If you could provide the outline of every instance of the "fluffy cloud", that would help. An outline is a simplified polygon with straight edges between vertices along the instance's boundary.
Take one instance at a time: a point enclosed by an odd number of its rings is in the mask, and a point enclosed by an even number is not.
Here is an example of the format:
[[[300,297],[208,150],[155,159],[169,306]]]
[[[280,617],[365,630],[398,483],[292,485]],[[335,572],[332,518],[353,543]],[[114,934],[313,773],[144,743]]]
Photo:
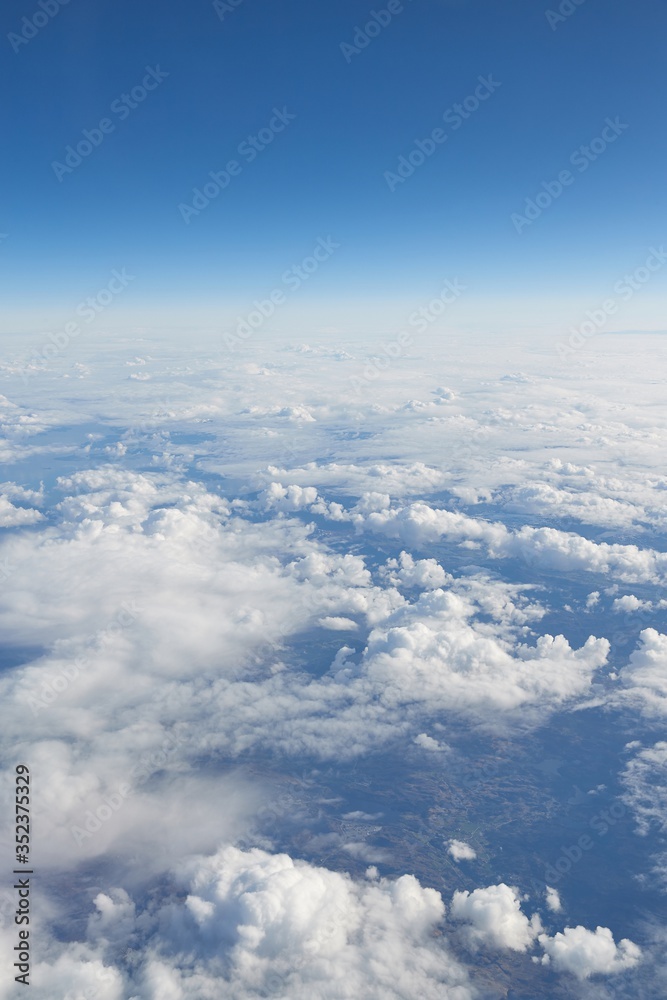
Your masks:
[[[43,515],[37,510],[30,508],[16,506],[5,496],[0,495],[0,527],[4,528],[13,527],[21,525],[33,524],[43,519]]]
[[[526,917],[516,890],[502,884],[453,894],[449,918],[440,893],[407,874],[394,879],[380,878],[375,867],[367,869],[365,879],[255,848],[244,850],[227,844],[211,855],[183,855],[170,873],[171,890],[140,904],[122,887],[97,891],[87,925],[80,929],[80,940],[67,942],[49,936],[47,923],[43,922],[41,952],[33,970],[32,990],[38,1000],[49,1000],[56,988],[63,997],[70,991],[102,1000],[164,1000],[213,1000],[223,994],[237,1000],[255,1000],[268,994],[293,998],[411,1000],[416,996],[432,1000],[472,1000],[477,994],[470,966],[455,953],[457,939],[469,948],[527,953],[538,941],[544,952],[542,963],[583,978],[596,973],[611,975],[636,965],[641,955],[636,945],[625,939],[616,945],[609,929],[566,928],[551,938],[542,932],[539,916]],[[8,943],[11,931],[0,934]]]
[[[606,542],[594,542],[577,534],[548,527],[525,526],[512,531],[502,523],[473,518],[459,512],[430,506],[420,501],[406,506],[373,512],[367,515],[357,514],[353,519],[357,526],[371,532],[384,534],[417,548],[424,548],[444,538],[469,546],[484,546],[491,558],[516,558],[545,570],[605,574],[624,582],[664,582],[667,578],[667,554],[651,549],[643,549],[631,544],[610,544]]]
[[[420,733],[415,737],[413,743],[425,750],[437,753],[441,752],[446,748],[437,740],[425,733]]]
[[[616,701],[622,703],[629,702],[637,706],[650,717],[661,717],[667,714],[667,634],[663,634],[652,628],[647,628],[640,632],[638,648],[631,653],[628,664],[621,670],[620,677],[623,688],[622,692],[617,696]]]
[[[371,632],[362,663],[362,677],[383,693],[382,698],[386,705],[427,703],[436,711],[445,709],[478,712],[501,709],[509,712],[520,707],[542,711],[582,695],[588,690],[596,670],[606,662],[609,646],[607,640],[590,637],[581,649],[573,650],[563,636],[542,636],[534,647],[525,645],[513,646],[470,621],[472,610],[470,603],[449,592],[435,590],[422,595],[414,604],[395,612],[388,623]]]
[[[523,953],[531,947],[542,928],[539,917],[535,914],[530,920],[523,912],[517,890],[505,884],[501,883],[471,891],[456,891],[451,901],[451,917],[464,923],[464,937],[472,947],[483,946],[499,950],[507,949]]]
[[[580,979],[586,979],[595,974],[613,975],[636,966],[641,958],[641,949],[629,939],[622,939],[617,945],[609,928],[598,926],[594,932],[579,925],[575,927],[568,927],[554,936],[540,935],[539,940],[545,952],[543,962],[552,964],[556,970],[572,973]]]
[[[298,485],[290,485],[284,488],[281,483],[274,482],[265,490],[260,498],[267,509],[292,512],[308,507],[315,503],[318,497],[317,489],[313,487],[302,487]]]
[[[266,343],[234,358],[151,343],[137,360],[135,336],[76,347],[76,357],[57,358],[23,387],[14,364],[0,365],[13,399],[0,397],[0,458],[17,465],[2,488],[0,621],[12,660],[1,678],[2,726],[9,757],[18,745],[36,771],[35,844],[51,885],[69,886],[78,901],[93,882],[96,911],[86,931],[65,890],[44,900],[35,996],[95,996],[95,1000],[197,998],[276,996],[448,996],[468,999],[472,979],[453,956],[454,941],[516,952],[518,962],[535,943],[537,920],[522,914],[518,893],[503,884],[461,893],[447,922],[440,897],[414,880],[359,880],[280,855],[227,848],[205,859],[223,840],[299,854],[309,817],[339,801],[333,779],[327,801],[305,783],[267,818],[260,808],[300,770],[311,777],[355,759],[358,796],[373,778],[370,752],[389,744],[425,774],[443,762],[461,718],[476,737],[494,726],[511,756],[513,734],[592,699],[660,719],[665,714],[665,636],[648,628],[615,686],[605,682],[606,640],[581,637],[567,610],[586,601],[594,635],[612,635],[606,598],[631,615],[660,607],[648,587],[665,581],[667,558],[650,540],[665,524],[663,385],[648,382],[633,339],[623,363],[601,351],[594,370],[560,373],[532,347],[517,376],[492,349],[471,355],[466,344],[425,364],[417,350],[353,397],[348,381],[366,363],[357,346],[273,352]],[[567,928],[542,942],[552,970],[616,972],[631,967],[634,945],[613,942],[610,931]],[[636,754],[623,776],[640,832],[664,820],[664,747],[659,743]],[[375,848],[356,827],[378,814],[351,809],[321,850],[347,851],[353,870]],[[78,470],[53,484],[37,489],[45,465]],[[128,381],[128,356],[151,376],[139,384]],[[382,834],[393,834],[389,800]]]
[[[576,651],[561,637],[541,636],[535,645],[516,641],[544,611],[526,600],[519,587],[482,575],[453,578],[432,559],[416,560],[406,552],[380,568],[378,586],[361,555],[329,551],[297,517],[278,516],[258,523],[244,501],[228,501],[173,473],[137,474],[106,465],[61,479],[57,517],[40,530],[9,535],[2,552],[12,569],[12,584],[0,597],[0,623],[13,644],[42,643],[44,652],[2,679],[4,701],[30,713],[35,741],[73,741],[88,764],[88,781],[99,796],[114,795],[140,756],[155,752],[178,728],[180,748],[169,767],[185,768],[194,756],[219,750],[236,755],[257,744],[332,757],[356,754],[412,728],[415,717],[450,710],[479,716],[525,709],[524,723],[584,695],[606,657],[606,641],[592,639]],[[318,625],[327,631],[372,629],[360,652],[340,650],[327,673],[317,679],[285,665],[284,658],[291,636]],[[8,711],[6,732],[18,738],[20,711]],[[80,764],[68,757],[72,781],[77,788]],[[79,809],[84,815],[95,800],[83,798]],[[365,505],[385,508],[379,494]],[[411,593],[403,597],[393,582]]]
[[[598,926],[594,932],[582,926],[568,927],[552,936],[544,933],[539,915],[535,914],[529,919],[522,911],[520,898],[516,889],[502,883],[474,890],[455,892],[451,904],[451,918],[462,923],[462,934],[469,947],[528,952],[537,942],[544,952],[541,960],[534,956],[533,961],[552,966],[558,972],[572,973],[582,980],[596,974],[614,975],[637,966],[642,957],[641,949],[629,939],[622,939],[617,945],[609,928]],[[548,890],[549,907],[554,913],[560,909],[560,901],[555,890]]]
[[[409,553],[402,551],[398,559],[389,560],[381,570],[381,575],[395,586],[412,587],[418,587],[425,590],[439,588],[443,586],[451,579],[442,567],[433,559],[415,560]]]
[[[448,847],[448,852],[455,861],[466,860],[474,860],[477,856],[476,851],[468,844],[459,840],[450,840]]]
[[[638,610],[652,607],[652,603],[640,599],[633,595],[625,595],[620,598],[615,599],[612,604],[612,610],[618,612],[633,612]]]
[[[409,1000],[418,995],[429,1000],[471,1000],[474,994],[465,967],[453,954],[441,932],[446,910],[439,893],[407,874],[395,880],[379,879],[371,870],[367,881],[256,849],[245,851],[229,846],[210,856],[193,859],[176,875],[183,888],[179,896],[139,913],[124,890],[98,893],[85,944],[51,947],[56,959],[35,969],[33,992],[41,1000],[48,999],[55,979],[65,990],[100,981],[103,971],[109,979],[100,1000],[114,1000],[135,995],[143,1000],[213,1000],[223,994],[235,1000],[251,1000],[268,995],[302,998],[387,998]],[[132,949],[133,961],[127,962],[128,948]]]
[[[293,483],[317,482],[320,487],[344,487],[345,491],[361,497],[367,493],[377,492],[374,486],[381,486],[383,490],[390,490],[393,495],[410,495],[419,494],[443,487],[448,481],[448,476],[442,471],[423,462],[393,463],[381,463],[373,462],[360,464],[352,463],[331,462],[323,465],[316,463],[309,463],[302,467],[293,467],[289,470],[269,464],[266,475],[283,477],[288,474]],[[389,500],[389,494],[384,494]]]
[[[323,628],[333,631],[353,631],[358,629],[358,624],[349,618],[338,616],[326,616],[320,620],[319,623]]]
[[[503,498],[503,505],[508,511],[576,519],[583,523],[631,529],[637,521],[645,521],[647,514],[643,507],[637,504],[607,496],[600,496],[599,492],[587,491],[580,488],[576,491],[565,489],[546,483],[533,483],[511,488]]]
[[[557,913],[562,910],[562,905],[559,893],[555,888],[548,886],[546,888],[546,905],[552,912]]]
[[[283,992],[289,995],[347,996],[430,997],[467,997],[466,973],[433,933],[444,919],[445,908],[437,891],[422,888],[413,876],[403,876],[395,881],[356,882],[345,875],[256,850],[245,853],[229,847],[201,865],[196,871],[186,904],[199,928],[195,940],[205,940],[211,955],[229,942],[232,977],[240,979],[249,993],[277,977],[284,977]],[[175,937],[173,945],[183,948],[182,942]]]

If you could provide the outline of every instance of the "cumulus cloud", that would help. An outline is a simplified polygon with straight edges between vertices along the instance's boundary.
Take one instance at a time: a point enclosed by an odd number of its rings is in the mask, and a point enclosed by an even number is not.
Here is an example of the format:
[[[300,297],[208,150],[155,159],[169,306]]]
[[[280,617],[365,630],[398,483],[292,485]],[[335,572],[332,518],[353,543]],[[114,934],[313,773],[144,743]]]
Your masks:
[[[647,602],[640,599],[633,595],[625,595],[614,600],[612,604],[612,610],[619,612],[633,612],[643,608],[647,608],[651,607],[651,602]]]
[[[140,914],[122,889],[97,894],[86,946],[64,946],[51,968],[40,967],[33,988],[39,1000],[48,997],[47,976],[60,965],[69,964],[69,986],[92,980],[104,962],[114,978],[102,996],[107,1000],[136,995],[148,1000],[216,998],[222,995],[245,1000],[268,995],[328,998],[386,997],[402,1000],[418,996],[433,1000],[471,1000],[473,992],[465,966],[454,956],[441,932],[446,909],[437,890],[423,887],[411,874],[393,880],[379,879],[374,872],[365,880],[256,849],[244,851],[227,845],[212,856],[193,859],[176,874],[183,886],[182,894]],[[120,961],[134,942],[134,963]]]
[[[483,888],[455,892],[451,904],[451,917],[464,923],[463,934],[469,945],[475,948],[482,946],[497,950],[507,949],[523,953],[530,948],[541,930],[541,923],[538,915],[528,918],[521,909],[521,902],[517,889],[501,883]]]
[[[15,506],[6,496],[0,495],[0,527],[5,528],[13,527],[21,525],[33,524],[43,519],[43,514],[39,511],[31,508]]]
[[[389,560],[381,570],[381,575],[395,586],[418,587],[425,590],[438,588],[443,586],[451,579],[442,567],[433,559],[415,560],[408,552],[402,551],[398,559]]]
[[[546,570],[562,572],[582,572],[608,575],[623,582],[664,582],[667,577],[667,554],[649,548],[643,549],[631,544],[594,542],[578,534],[549,527],[524,526],[516,530],[509,529],[502,523],[473,518],[459,512],[431,506],[422,501],[364,515],[360,513],[352,518],[358,528],[395,538],[420,549],[444,538],[464,545],[483,546],[492,559],[516,558]]]
[[[545,952],[543,962],[552,964],[556,970],[572,973],[580,979],[586,979],[595,974],[612,975],[632,968],[638,964],[641,958],[641,949],[629,939],[622,939],[617,945],[609,928],[598,926],[594,932],[579,925],[575,927],[568,927],[554,936],[540,935],[539,941]]]
[[[448,852],[455,861],[466,860],[472,860],[476,859],[477,855],[476,851],[468,844],[462,841],[453,839],[448,843]]]
[[[382,691],[386,705],[428,703],[434,708],[489,713],[492,708],[510,711],[522,707],[543,711],[584,694],[589,688],[596,670],[606,662],[609,646],[607,640],[590,637],[581,649],[573,650],[563,636],[541,636],[535,646],[509,644],[471,622],[472,608],[468,602],[449,592],[435,590],[421,595],[416,604],[397,610],[388,623],[371,631],[362,662],[362,677]]]
[[[617,703],[630,703],[635,705],[649,717],[661,717],[667,714],[667,634],[663,634],[652,628],[647,628],[640,631],[638,647],[630,654],[629,661],[620,671],[622,690],[615,699]]]
[[[425,733],[420,733],[415,737],[413,742],[418,746],[425,750],[437,753],[441,752],[446,748],[442,746],[440,742],[432,737]]]
[[[642,953],[626,938],[616,945],[609,929],[568,928],[552,937],[543,933],[538,916],[525,916],[517,891],[503,884],[453,894],[449,918],[439,891],[423,886],[413,875],[382,879],[374,866],[360,879],[278,853],[226,845],[209,855],[183,855],[171,869],[172,892],[160,892],[152,902],[139,901],[120,886],[97,891],[81,940],[66,942],[43,932],[43,943],[34,969],[32,989],[38,1000],[79,990],[101,1000],[120,1000],[125,997],[149,1000],[212,1000],[222,994],[240,1000],[250,1000],[271,994],[300,998],[368,998],[472,1000],[477,995],[470,966],[456,954],[455,941],[460,938],[470,950],[529,952],[538,941],[544,952],[542,963],[583,979],[593,974],[614,974],[636,966]]]
[[[523,598],[520,587],[482,575],[452,578],[432,559],[416,560],[404,551],[378,586],[362,555],[332,552],[312,534],[311,525],[281,514],[258,523],[244,502],[232,502],[172,473],[137,474],[106,465],[61,479],[56,523],[7,537],[2,553],[13,567],[12,585],[0,597],[0,624],[15,645],[40,642],[44,653],[1,679],[4,703],[22,707],[7,714],[7,737],[19,737],[21,712],[31,713],[35,741],[72,741],[88,761],[89,779],[101,797],[115,793],[139,755],[155,752],[178,727],[182,746],[170,765],[185,768],[194,756],[219,751],[237,755],[258,744],[292,753],[313,752],[326,757],[354,755],[414,729],[416,719],[446,709],[496,721],[498,711],[524,710],[522,724],[585,695],[606,656],[606,641],[592,638],[578,651],[562,637],[541,636],[534,645],[517,641],[517,634],[544,612]],[[372,629],[360,654],[342,648],[327,673],[317,679],[284,664],[289,637],[317,623],[330,631]],[[422,590],[403,597],[390,578],[396,572],[398,583]],[[81,764],[68,758],[73,784]],[[81,813],[91,808],[94,800],[80,799]],[[378,496],[367,503],[384,508]]]
[[[324,464],[312,463],[287,469],[271,464],[267,467],[267,476],[283,476],[288,474],[293,482],[303,484],[316,482],[321,489],[328,487],[344,487],[345,491],[359,497],[362,504],[364,495],[377,495],[387,497],[387,507],[390,501],[390,494],[382,491],[390,490],[392,495],[415,495],[441,488],[448,483],[448,475],[438,468],[419,462],[380,463],[376,462],[348,463],[334,461]],[[381,485],[381,490],[375,489]]]
[[[549,910],[555,913],[562,911],[562,905],[559,893],[555,888],[548,886],[546,888],[546,904]]]
[[[575,491],[543,482],[526,484],[510,489],[504,499],[506,510],[524,513],[575,519],[588,524],[599,524],[629,529],[639,521],[646,520],[646,512],[641,505],[612,497],[602,495],[597,491],[588,491],[580,488]]]
[[[637,948],[604,929],[566,928],[551,938],[521,909],[519,893],[504,883],[455,895],[449,920],[439,894],[410,876],[385,881],[375,867],[362,881],[276,852],[307,833],[303,817],[325,811],[342,789],[311,795],[305,784],[266,822],[259,814],[286,772],[307,767],[313,776],[355,760],[359,796],[373,777],[366,755],[389,743],[425,773],[438,767],[460,720],[502,730],[504,737],[593,700],[660,719],[665,713],[665,636],[646,628],[613,690],[597,685],[610,648],[603,638],[572,639],[564,607],[586,607],[604,635],[607,596],[619,612],[658,611],[648,587],[665,581],[667,556],[652,545],[650,530],[665,527],[664,419],[628,401],[619,411],[616,387],[630,377],[626,364],[615,382],[609,354],[598,357],[600,379],[544,376],[544,358],[527,357],[518,376],[492,355],[451,355],[431,379],[420,357],[407,358],[351,401],[346,381],[361,363],[359,351],[310,347],[286,357],[267,350],[234,359],[152,350],[144,365],[134,338],[118,339],[104,364],[98,342],[77,361],[58,359],[23,393],[14,366],[4,366],[17,401],[0,397],[0,458],[24,465],[0,489],[2,587],[0,623],[13,659],[0,680],[2,730],[8,747],[22,746],[39,778],[35,801],[35,846],[53,886],[67,885],[95,909],[86,927],[66,894],[45,896],[33,994],[41,1000],[70,992],[97,1000],[292,997],[447,997],[469,1000],[475,973],[454,956],[456,944],[525,953],[541,944],[552,970],[580,975],[630,970]],[[664,746],[658,743],[637,753],[622,776],[639,833],[664,824]],[[307,844],[346,853],[355,870],[384,850],[366,841],[376,813],[359,798],[341,807],[342,821]],[[76,469],[45,490],[35,480],[33,464],[49,456]],[[635,374],[644,400],[660,404],[662,390]],[[126,357],[151,374],[141,385],[127,381]],[[550,889],[546,904],[554,920],[557,893]],[[392,835],[389,800],[382,833]]]
[[[629,939],[622,939],[617,945],[609,928],[599,926],[593,931],[582,926],[568,927],[552,936],[544,932],[539,916],[535,914],[529,919],[521,910],[521,900],[516,889],[500,884],[468,891],[456,891],[452,899],[450,913],[453,919],[462,923],[462,935],[469,947],[528,952],[538,943],[544,953],[541,960],[534,956],[533,960],[552,967],[559,972],[571,973],[583,980],[593,975],[614,975],[632,968],[638,964],[642,957],[641,949]],[[555,913],[560,909],[560,901],[556,890],[547,889],[548,907]]]
[[[291,512],[306,508],[315,503],[318,497],[317,489],[313,487],[302,487],[294,484],[285,487],[275,481],[264,491],[261,497],[267,509],[272,509]]]
[[[323,628],[333,631],[353,631],[358,629],[358,624],[351,619],[340,616],[326,616],[320,620],[319,623]]]

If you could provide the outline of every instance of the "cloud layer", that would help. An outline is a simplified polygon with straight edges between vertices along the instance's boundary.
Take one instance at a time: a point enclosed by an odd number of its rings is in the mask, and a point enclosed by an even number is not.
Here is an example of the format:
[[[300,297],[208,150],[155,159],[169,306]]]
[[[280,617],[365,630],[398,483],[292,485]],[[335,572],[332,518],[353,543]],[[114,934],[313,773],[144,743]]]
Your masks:
[[[623,789],[640,837],[664,830],[664,746],[654,734],[665,713],[665,638],[660,621],[667,560],[659,534],[665,528],[661,388],[646,384],[632,348],[622,357],[601,356],[596,372],[562,370],[535,346],[511,367],[494,351],[407,357],[361,393],[355,387],[375,348],[298,345],[287,351],[256,344],[232,356],[102,335],[94,350],[52,360],[25,386],[11,360],[1,368],[0,452],[10,471],[0,489],[0,618],[7,664],[0,678],[3,749],[2,802],[11,805],[15,760],[27,759],[35,776],[34,843],[45,885],[34,993],[111,1000],[289,997],[445,997],[472,1000],[488,982],[479,973],[488,956],[540,984],[557,975],[571,992],[590,976],[631,978],[650,966],[660,935],[617,939],[601,902],[589,930],[573,889],[525,894],[510,859],[484,818],[474,834],[452,793],[431,867],[415,872],[392,837],[397,812],[429,815],[433,783],[406,806],[400,781],[380,806],[364,801],[380,760],[429,780],[434,768],[455,785],[461,755],[489,757],[555,725],[586,737],[590,709],[605,709],[641,742],[623,762]],[[324,802],[322,773],[354,767],[354,803],[341,805],[350,788],[338,786]],[[559,776],[545,770],[541,807],[564,795]],[[502,830],[522,849],[526,815],[519,808]],[[12,947],[11,898],[1,895],[3,947]],[[664,860],[652,841],[644,876],[663,878]],[[333,832],[315,824],[324,809],[346,811]]]

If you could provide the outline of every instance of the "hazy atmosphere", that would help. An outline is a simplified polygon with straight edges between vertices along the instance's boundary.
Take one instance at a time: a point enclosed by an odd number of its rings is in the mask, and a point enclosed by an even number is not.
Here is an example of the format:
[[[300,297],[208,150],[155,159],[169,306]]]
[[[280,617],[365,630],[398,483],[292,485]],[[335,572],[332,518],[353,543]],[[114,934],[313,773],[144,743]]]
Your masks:
[[[4,12],[5,195],[0,222],[0,458],[0,716],[1,748],[0,1000],[585,1000],[662,1000],[667,994],[667,542],[664,110],[665,3],[661,2],[430,0],[280,4],[256,0],[147,5],[23,0]]]

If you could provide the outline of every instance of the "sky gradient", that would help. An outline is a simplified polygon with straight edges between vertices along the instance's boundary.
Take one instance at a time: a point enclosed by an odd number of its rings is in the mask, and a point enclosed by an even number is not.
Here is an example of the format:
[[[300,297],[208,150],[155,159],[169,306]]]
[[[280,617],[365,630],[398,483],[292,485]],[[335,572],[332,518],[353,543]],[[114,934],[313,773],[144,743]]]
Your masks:
[[[320,238],[340,245],[301,282],[266,327],[278,332],[396,330],[410,311],[435,296],[446,278],[459,278],[467,290],[452,319],[464,331],[578,325],[664,239],[664,180],[663,79],[667,9],[659,0],[623,5],[596,0],[548,5],[520,0],[435,0],[278,4],[265,0],[136,8],[125,0],[88,5],[44,0],[46,9],[25,0],[3,13],[6,160],[0,248],[5,311],[2,332],[57,328],[122,268],[134,276],[109,308],[106,324],[227,329],[276,289],[285,289],[284,273],[310,256]],[[667,270],[658,268],[609,324],[609,329],[662,329],[661,301]],[[91,135],[98,142],[80,162],[66,151]],[[225,171],[231,160],[237,164],[220,192],[209,174]],[[531,221],[525,204],[541,192]],[[558,189],[562,170],[571,178]]]

